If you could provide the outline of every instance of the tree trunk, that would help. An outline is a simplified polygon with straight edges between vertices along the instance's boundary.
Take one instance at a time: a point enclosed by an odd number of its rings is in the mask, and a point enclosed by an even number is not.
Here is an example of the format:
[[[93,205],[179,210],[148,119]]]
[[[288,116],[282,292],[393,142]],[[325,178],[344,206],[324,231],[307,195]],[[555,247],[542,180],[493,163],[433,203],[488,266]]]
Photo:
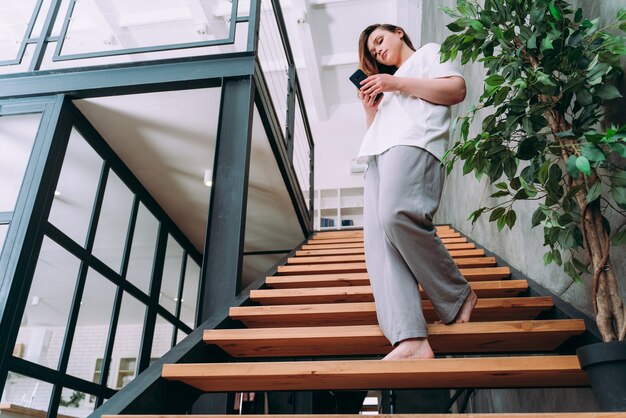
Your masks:
[[[596,322],[602,337],[603,341],[623,340],[626,333],[626,313],[620,295],[618,282],[614,272],[610,266],[610,241],[602,220],[600,200],[588,203],[586,197],[588,189],[598,180],[597,172],[593,171],[587,178],[582,174],[568,182],[569,187],[583,186],[574,196],[581,212],[580,228],[584,238],[583,243],[589,258],[593,277],[592,288],[592,300],[596,315]],[[574,145],[578,141],[563,139],[559,143],[564,146],[562,150],[562,157],[565,162],[573,152],[573,149],[567,150],[566,145]],[[553,114],[548,117],[553,123],[556,133],[564,127],[563,118]]]

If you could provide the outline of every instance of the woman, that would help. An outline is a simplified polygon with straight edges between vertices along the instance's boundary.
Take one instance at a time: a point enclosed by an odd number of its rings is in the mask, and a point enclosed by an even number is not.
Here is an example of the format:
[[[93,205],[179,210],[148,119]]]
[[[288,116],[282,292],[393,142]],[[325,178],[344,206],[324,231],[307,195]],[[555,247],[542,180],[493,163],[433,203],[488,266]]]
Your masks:
[[[384,360],[433,358],[434,354],[428,342],[427,326],[422,312],[419,283],[443,323],[468,322],[477,298],[439,238],[432,220],[439,205],[446,170],[440,163],[449,139],[450,106],[460,102],[465,98],[465,82],[454,63],[439,63],[439,44],[426,44],[416,51],[402,27],[375,24],[365,28],[359,39],[359,64],[368,77],[362,83],[358,95],[364,107],[368,129],[360,148],[358,161],[369,163],[365,175],[364,198],[364,228],[366,263],[376,304],[378,320],[382,330],[395,348]]]

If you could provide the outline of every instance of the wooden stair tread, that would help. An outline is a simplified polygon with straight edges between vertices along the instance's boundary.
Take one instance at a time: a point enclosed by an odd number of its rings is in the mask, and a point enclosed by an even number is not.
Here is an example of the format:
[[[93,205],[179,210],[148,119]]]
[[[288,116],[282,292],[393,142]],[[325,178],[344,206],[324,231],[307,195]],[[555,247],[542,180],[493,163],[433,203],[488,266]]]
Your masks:
[[[349,243],[327,244],[320,244],[322,243],[313,245],[305,244],[302,246],[301,250],[317,250],[340,249],[356,249],[363,250],[363,243]],[[447,243],[444,241],[443,243],[447,250],[457,249],[471,249],[475,248],[475,244],[466,242],[455,242]]]
[[[345,229],[347,230],[321,231],[314,232],[313,237],[316,238],[333,237],[347,235],[364,235],[364,229]],[[445,232],[449,231],[456,232],[450,225],[435,225],[436,232]]]
[[[337,243],[344,242],[363,242],[364,238],[364,234],[348,234],[339,236],[331,237],[314,237],[306,241],[310,244],[323,243],[329,243],[333,242]],[[437,231],[437,235],[442,239],[447,238],[461,238],[462,236],[459,232],[451,231]]]
[[[316,240],[314,239],[308,240],[306,245],[314,247],[323,245],[340,244],[347,244],[358,245],[363,246],[364,242],[364,238],[354,237],[352,238],[342,238],[324,239]],[[447,235],[440,236],[441,241],[445,244],[446,243],[466,243],[468,238],[459,236],[457,236],[461,234],[451,234]]]
[[[294,259],[304,259],[309,257],[344,256],[364,256],[364,249],[360,248],[348,248],[344,249],[324,250],[297,250]],[[473,257],[485,256],[485,251],[482,249],[477,249],[473,248],[471,249],[449,250],[449,254],[454,258]]]
[[[474,268],[459,268],[462,275],[469,281],[478,281],[499,280],[507,278],[510,276],[510,269],[507,267],[478,267]],[[312,278],[345,278],[367,280],[369,281],[368,273],[364,271],[358,272],[354,272],[349,269],[346,271],[333,271],[332,269],[328,269],[324,272],[319,272],[309,271],[304,274],[286,274],[275,276],[268,276],[266,279],[270,277],[298,279],[307,277]],[[299,273],[303,273],[301,270]]]
[[[424,360],[381,361],[377,360],[325,361],[209,363],[205,364],[171,364],[163,366],[162,377],[168,380],[180,381],[207,392],[281,390],[313,390],[389,388],[454,388],[541,387],[577,387],[588,386],[588,381],[575,356],[520,356],[510,357],[449,358]]]
[[[241,321],[249,327],[277,327],[292,326],[367,325],[377,324],[375,305],[373,302],[357,302],[353,303],[339,303],[288,305],[253,306],[230,307],[229,314],[232,319]],[[531,297],[517,298],[506,298],[479,299],[472,315],[472,322],[482,321],[515,320],[534,319],[542,312],[552,307],[553,303],[551,297]],[[428,322],[433,322],[439,319],[429,301],[422,301],[424,316]]]
[[[314,239],[324,239],[344,237],[352,237],[356,236],[361,237],[364,235],[363,229],[356,229],[352,230],[345,230],[327,231],[323,231],[315,232],[312,237]],[[446,226],[435,226],[437,233],[454,233],[459,232],[449,226],[445,225]]]
[[[282,357],[305,356],[346,355],[373,355],[386,354],[392,350],[392,346],[377,325],[357,326],[231,329],[208,330],[204,332],[204,341],[209,344],[215,344],[234,357]],[[429,342],[435,353],[474,353],[497,352],[552,351],[570,337],[581,334],[585,329],[584,320],[546,320],[534,321],[474,322],[448,325],[432,324],[428,325]]]
[[[336,303],[343,302],[369,302],[374,301],[371,286],[346,286],[324,287],[294,288],[268,289],[251,290],[250,299],[261,304],[271,305],[286,304]],[[528,285],[526,280],[506,280],[504,281],[470,282],[470,285],[479,298],[511,297],[527,290]],[[425,298],[424,290],[420,288],[421,296]]]
[[[278,267],[277,274],[320,274],[338,272],[366,272],[366,262],[354,262],[352,263],[340,263],[318,264],[284,265]],[[454,259],[455,264],[460,268],[469,268],[492,267],[496,265],[496,261],[495,257],[473,257],[467,258]]]
[[[348,254],[346,255],[333,253],[332,251],[325,255],[300,256],[296,255],[296,257],[290,257],[287,262],[288,265],[299,264],[335,263],[344,262],[350,263],[351,262],[365,262],[365,256],[364,252],[360,254]],[[485,255],[484,250],[480,249],[474,249],[470,250],[461,250],[449,251],[450,256],[453,258],[471,258],[484,257]]]

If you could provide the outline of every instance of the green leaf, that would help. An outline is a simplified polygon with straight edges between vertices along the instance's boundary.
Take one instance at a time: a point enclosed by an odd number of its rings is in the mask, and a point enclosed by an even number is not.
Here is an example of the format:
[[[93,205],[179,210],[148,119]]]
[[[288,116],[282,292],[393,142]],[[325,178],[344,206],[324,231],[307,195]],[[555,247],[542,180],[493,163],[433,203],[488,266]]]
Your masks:
[[[575,163],[577,168],[584,173],[588,175],[590,175],[590,165],[589,161],[586,157],[582,156],[577,157],[577,158]]]
[[[546,219],[546,215],[544,212],[542,207],[538,207],[533,213],[532,218],[532,227],[536,227],[538,225],[545,219]]]
[[[579,104],[583,106],[587,106],[591,104],[593,101],[593,97],[591,93],[587,90],[585,89],[579,90],[581,91],[576,92],[576,99]]]
[[[505,211],[505,209],[501,207],[494,209],[490,215],[489,220],[489,222],[493,222],[495,220],[501,218]]]
[[[519,144],[518,149],[516,155],[517,158],[523,160],[530,160],[536,156],[539,152],[539,146],[537,138],[533,137],[528,137]]]
[[[626,187],[613,187],[612,190],[612,195],[615,201],[618,205],[621,208],[626,210]]]
[[[581,21],[583,16],[583,12],[581,8],[578,8],[575,13],[575,16],[574,21],[577,23]]]
[[[620,23],[619,28],[620,30],[626,32],[626,22],[625,22],[621,24]]]
[[[599,96],[604,100],[610,100],[616,98],[622,97],[617,88],[613,85],[608,84],[604,84],[596,87],[595,93]]]
[[[536,33],[533,33],[530,37],[526,43],[527,48],[530,49],[536,49],[537,47],[537,37]]]
[[[552,44],[554,40],[550,34],[548,34],[542,41],[541,43],[540,50],[542,53],[547,50],[554,49]]]
[[[553,258],[556,264],[560,266],[562,265],[562,260],[560,251],[556,249],[555,248],[552,252]]]
[[[620,8],[617,14],[617,20],[624,21],[622,20],[626,20],[626,8]]]
[[[491,198],[495,198],[499,197],[508,196],[510,193],[508,191],[500,190],[490,195]]]
[[[549,9],[551,14],[557,21],[561,20],[561,15],[558,9],[555,5],[555,3],[556,2],[552,1],[549,6]]]
[[[497,74],[493,74],[486,78],[485,81],[486,84],[492,86],[497,86],[501,85],[505,82],[505,78],[502,76]]]
[[[472,21],[469,19],[464,17],[456,20],[445,26],[451,31],[454,32],[461,32],[465,30],[470,23]]]
[[[506,223],[509,227],[509,229],[512,229],[516,221],[516,215],[515,211],[511,210],[507,213],[506,218]]]
[[[598,162],[600,161],[604,161],[606,158],[603,151],[596,145],[591,143],[582,143],[582,155],[590,161],[594,161]]]
[[[601,182],[602,181],[596,181],[591,187],[588,191],[587,195],[586,196],[587,202],[590,203],[597,199],[600,195],[602,191]]]
[[[552,251],[548,251],[550,252],[546,252],[543,257],[544,263],[546,266],[550,264],[553,260],[553,256]]]
[[[474,224],[487,207],[482,207],[472,212],[468,218],[466,219],[468,220],[472,219],[472,224]]]
[[[547,181],[551,161],[547,160],[542,164],[542,165],[539,170],[537,176],[539,183],[543,184]]]
[[[497,220],[497,226],[499,231],[501,231],[506,224],[506,218],[504,215]]]
[[[559,233],[558,237],[558,241],[561,246],[562,249],[570,249],[574,247],[576,242],[575,241],[573,233],[571,229],[562,229]]]
[[[478,20],[472,20],[470,21],[470,25],[475,31],[479,32],[484,30],[484,25]]]
[[[569,275],[573,280],[580,283],[582,280],[581,278],[576,271],[572,262],[570,261],[566,261],[563,266],[565,273]]]
[[[567,170],[571,177],[576,178],[579,176],[580,171],[576,165],[576,161],[577,157],[573,155],[570,155],[566,163],[566,166]]]
[[[508,190],[508,187],[506,183],[504,182],[500,182],[496,184],[495,183],[495,187],[502,190]]]
[[[589,273],[588,266],[588,265],[583,263],[575,257],[573,257],[572,256],[571,261],[576,269],[577,268],[580,271],[584,272]]]
[[[451,17],[456,18],[460,16],[459,12],[456,9],[448,7],[440,7],[440,11],[441,9],[443,12]]]
[[[504,160],[504,171],[508,178],[512,179],[514,177],[517,170],[517,162],[515,158],[509,155],[509,157]],[[513,185],[513,181],[511,181],[511,187],[515,187]]]
[[[610,148],[623,158],[626,158],[626,145],[622,143],[616,142],[614,143],[610,143],[609,146]]]

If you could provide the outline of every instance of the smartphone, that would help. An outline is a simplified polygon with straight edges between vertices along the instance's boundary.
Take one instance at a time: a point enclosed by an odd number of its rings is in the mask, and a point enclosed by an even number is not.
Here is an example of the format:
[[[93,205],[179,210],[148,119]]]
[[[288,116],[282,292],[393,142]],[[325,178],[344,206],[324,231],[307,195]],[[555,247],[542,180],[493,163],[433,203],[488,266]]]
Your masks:
[[[357,69],[349,78],[352,83],[360,90],[361,88],[360,82],[366,79],[368,77],[367,76],[361,69]],[[377,102],[381,97],[383,93],[379,93],[375,98],[375,102]]]

